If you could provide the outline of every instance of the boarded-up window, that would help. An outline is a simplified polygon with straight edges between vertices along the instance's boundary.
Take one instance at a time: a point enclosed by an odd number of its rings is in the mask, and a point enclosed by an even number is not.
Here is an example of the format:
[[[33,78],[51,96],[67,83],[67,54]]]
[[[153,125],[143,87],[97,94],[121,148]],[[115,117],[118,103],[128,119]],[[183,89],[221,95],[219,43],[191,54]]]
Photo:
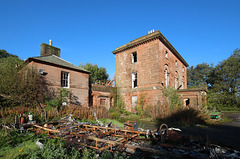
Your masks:
[[[175,86],[175,89],[177,89],[179,84],[178,72],[176,70],[175,74],[175,78],[174,82]]]
[[[168,87],[169,83],[169,78],[168,65],[165,65],[164,75],[165,83],[165,87]]]
[[[105,107],[106,105],[106,99],[102,98],[101,97],[100,102],[101,107]]]
[[[137,105],[137,96],[132,96],[132,110],[136,110],[135,109]]]

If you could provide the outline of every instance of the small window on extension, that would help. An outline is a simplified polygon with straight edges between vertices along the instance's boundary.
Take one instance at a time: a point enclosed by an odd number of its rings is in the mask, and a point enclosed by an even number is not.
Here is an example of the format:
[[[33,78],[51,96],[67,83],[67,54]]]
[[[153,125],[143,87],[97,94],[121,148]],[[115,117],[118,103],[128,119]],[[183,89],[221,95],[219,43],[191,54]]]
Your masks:
[[[137,61],[137,52],[133,52],[135,53],[132,53],[132,63],[136,63]]]

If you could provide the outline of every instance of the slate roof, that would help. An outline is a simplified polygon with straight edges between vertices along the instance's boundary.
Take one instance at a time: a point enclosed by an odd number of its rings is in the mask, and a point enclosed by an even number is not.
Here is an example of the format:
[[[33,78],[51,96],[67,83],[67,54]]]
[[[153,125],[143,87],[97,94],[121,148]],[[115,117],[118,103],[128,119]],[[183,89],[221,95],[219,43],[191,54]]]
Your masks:
[[[131,41],[130,42],[115,49],[112,53],[115,54],[119,53],[128,49],[135,47],[139,45],[147,42],[157,38],[158,39],[170,49],[168,50],[170,50],[185,64],[188,68],[188,64],[187,63],[183,58],[178,52],[171,44],[163,35],[159,30],[158,30],[154,32],[141,37]]]
[[[64,60],[57,56],[53,55],[48,55],[50,56],[44,56],[34,57],[30,57],[24,62],[27,63],[28,63],[32,61],[35,61],[48,64],[58,66],[56,67],[61,67],[77,71],[82,72],[88,73],[89,74],[90,72],[69,62]]]

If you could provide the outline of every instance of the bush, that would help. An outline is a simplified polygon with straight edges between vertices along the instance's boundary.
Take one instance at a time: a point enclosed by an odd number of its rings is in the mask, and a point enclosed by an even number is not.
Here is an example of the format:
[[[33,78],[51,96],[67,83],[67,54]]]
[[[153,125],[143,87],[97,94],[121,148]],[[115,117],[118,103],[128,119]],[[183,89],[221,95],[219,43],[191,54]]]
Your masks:
[[[207,124],[207,122],[209,119],[207,114],[205,114],[199,110],[192,108],[186,109],[188,108],[180,108],[182,109],[178,109],[178,111],[176,111],[168,116],[161,118],[157,118],[156,120],[159,124],[164,123],[170,124],[173,125],[187,125],[192,126],[196,124]]]

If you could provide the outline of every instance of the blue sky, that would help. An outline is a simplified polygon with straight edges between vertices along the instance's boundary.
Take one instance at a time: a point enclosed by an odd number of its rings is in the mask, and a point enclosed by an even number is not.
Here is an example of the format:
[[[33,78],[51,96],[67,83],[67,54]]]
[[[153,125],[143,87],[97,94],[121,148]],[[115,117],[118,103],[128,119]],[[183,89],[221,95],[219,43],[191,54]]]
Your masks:
[[[2,0],[0,3],[0,49],[4,49],[11,53],[18,55],[21,59],[25,59],[40,55],[40,43],[49,43],[49,39],[53,39],[53,46],[61,48],[61,58],[62,58],[76,65],[84,64],[87,62],[101,66],[106,68],[111,78],[115,73],[115,58],[112,52],[116,48],[146,34],[153,29],[162,31],[162,33],[183,57],[191,67],[203,62],[216,65],[218,62],[228,58],[235,49],[240,47],[240,11],[239,13],[240,0],[146,0],[123,0],[119,1],[109,0],[67,0]]]

